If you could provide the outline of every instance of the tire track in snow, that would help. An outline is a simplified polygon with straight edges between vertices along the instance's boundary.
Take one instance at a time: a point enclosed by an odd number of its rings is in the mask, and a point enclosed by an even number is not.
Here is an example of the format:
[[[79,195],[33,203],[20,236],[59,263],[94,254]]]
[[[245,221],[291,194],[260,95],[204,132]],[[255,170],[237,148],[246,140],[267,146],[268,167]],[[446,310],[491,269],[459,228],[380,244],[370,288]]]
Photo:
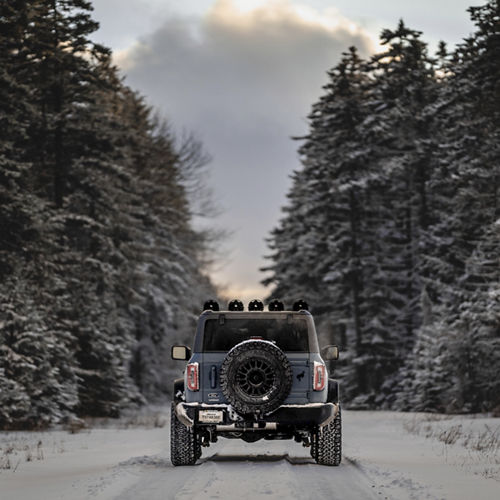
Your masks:
[[[385,498],[376,494],[375,487],[363,471],[347,461],[339,467],[328,467],[316,465],[306,449],[296,443],[287,441],[261,441],[250,444],[241,441],[222,440],[212,448],[213,452],[201,458],[196,466],[175,468],[163,465],[161,473],[155,468],[145,471],[136,485],[120,495],[121,500],[159,500],[172,499],[179,500],[224,499],[295,499],[305,500],[310,498],[336,500]]]

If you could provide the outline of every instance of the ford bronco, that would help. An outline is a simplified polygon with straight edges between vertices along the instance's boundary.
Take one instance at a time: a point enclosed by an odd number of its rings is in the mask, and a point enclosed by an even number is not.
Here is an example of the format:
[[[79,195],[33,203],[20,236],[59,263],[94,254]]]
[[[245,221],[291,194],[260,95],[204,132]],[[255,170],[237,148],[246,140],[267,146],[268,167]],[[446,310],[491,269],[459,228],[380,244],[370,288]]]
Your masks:
[[[171,412],[171,461],[174,466],[194,464],[201,455],[202,448],[222,437],[254,442],[258,440],[292,439],[310,448],[311,455],[318,464],[338,466],[341,461],[341,417],[338,381],[329,378],[324,360],[338,359],[338,347],[329,345],[320,352],[313,319],[306,302],[297,301],[291,310],[284,310],[283,304],[277,300],[270,301],[267,312],[260,300],[252,300],[245,312],[242,301],[234,300],[229,303],[227,310],[220,310],[217,301],[207,301],[198,322],[193,349],[177,345],[172,347],[172,359],[188,361],[183,378],[175,379]]]

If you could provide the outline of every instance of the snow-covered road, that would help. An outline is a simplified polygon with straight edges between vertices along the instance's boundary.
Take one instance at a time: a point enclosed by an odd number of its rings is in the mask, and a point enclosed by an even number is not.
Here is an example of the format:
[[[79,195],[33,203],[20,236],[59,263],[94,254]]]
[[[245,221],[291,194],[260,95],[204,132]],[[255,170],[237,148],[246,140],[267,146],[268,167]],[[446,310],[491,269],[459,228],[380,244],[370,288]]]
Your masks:
[[[379,498],[375,487],[367,475],[354,464],[347,461],[341,468],[328,468],[316,466],[306,450],[290,442],[268,443],[264,442],[248,444],[237,441],[224,440],[217,448],[209,449],[196,467],[171,469],[167,464],[163,470],[153,469],[135,485],[123,492],[120,498],[134,500],[141,498],[156,500],[171,498],[182,500],[217,498],[228,499],[253,499],[257,498],[296,499],[320,498],[337,499],[365,499]]]
[[[223,440],[207,449],[196,466],[175,468],[170,465],[168,446],[168,427],[160,428],[98,429],[73,435],[61,431],[46,433],[0,433],[0,457],[9,447],[24,451],[9,453],[12,468],[0,470],[0,500],[80,499],[119,500],[214,499],[362,499],[415,499],[486,500],[499,498],[500,486],[498,472],[500,460],[497,456],[474,456],[459,444],[446,445],[442,442],[408,433],[404,427],[414,427],[415,415],[386,412],[352,412],[344,411],[344,447],[343,462],[340,467],[323,467],[315,464],[309,454],[309,450],[292,441],[245,443],[241,441]],[[486,424],[479,420],[456,417],[436,423],[450,427],[458,422],[461,427],[487,425],[489,430],[500,426],[500,419],[488,419]],[[43,444],[34,446],[31,461],[26,461],[26,447],[30,442]],[[41,447],[43,458],[37,457]]]

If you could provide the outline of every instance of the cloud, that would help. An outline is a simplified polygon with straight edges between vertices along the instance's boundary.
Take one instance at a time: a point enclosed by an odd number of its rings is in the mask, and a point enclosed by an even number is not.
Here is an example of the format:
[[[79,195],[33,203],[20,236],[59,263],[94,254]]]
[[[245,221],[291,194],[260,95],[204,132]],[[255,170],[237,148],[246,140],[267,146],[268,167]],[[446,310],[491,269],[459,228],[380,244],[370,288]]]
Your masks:
[[[218,0],[203,18],[169,18],[159,29],[116,56],[116,62],[126,71],[128,83],[144,92],[151,103],[162,110],[175,127],[192,130],[198,135],[214,158],[212,182],[216,196],[226,210],[219,222],[236,232],[231,245],[235,248],[232,262],[220,269],[218,278],[232,288],[243,289],[247,287],[254,289],[260,277],[257,270],[266,251],[263,239],[277,222],[288,185],[288,176],[298,165],[296,155],[297,144],[290,140],[290,136],[303,134],[307,129],[306,117],[312,105],[322,93],[321,87],[326,81],[326,71],[337,63],[342,52],[352,45],[356,45],[362,54],[372,53],[375,44],[365,31],[334,9],[321,12],[285,0],[269,1],[253,9],[239,10],[231,0]]]
[[[325,71],[335,64],[340,53],[354,43],[364,54],[371,50],[373,42],[364,31],[332,9],[320,13],[310,8],[294,5],[287,1],[271,1],[250,11],[238,10],[230,0],[218,0],[202,20],[171,18],[158,30],[129,49],[120,53],[117,61],[127,72],[130,80],[144,88],[153,100],[162,104],[174,114],[204,129],[204,121],[200,123],[199,110],[214,109],[236,113],[235,102],[243,105],[252,97],[252,110],[269,111],[285,104],[286,110],[304,112],[319,94]]]

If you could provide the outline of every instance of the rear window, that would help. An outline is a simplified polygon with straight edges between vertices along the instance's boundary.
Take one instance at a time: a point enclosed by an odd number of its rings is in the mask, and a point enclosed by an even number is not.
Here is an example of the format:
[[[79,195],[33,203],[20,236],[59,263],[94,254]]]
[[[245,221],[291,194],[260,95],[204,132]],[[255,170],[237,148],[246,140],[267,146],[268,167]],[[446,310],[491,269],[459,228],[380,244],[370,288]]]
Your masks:
[[[309,352],[307,320],[303,318],[295,318],[291,316],[289,318],[255,319],[250,318],[246,319],[228,318],[208,319],[205,323],[203,342],[203,352],[225,352],[241,342],[255,337],[274,342],[282,351],[301,352]]]

